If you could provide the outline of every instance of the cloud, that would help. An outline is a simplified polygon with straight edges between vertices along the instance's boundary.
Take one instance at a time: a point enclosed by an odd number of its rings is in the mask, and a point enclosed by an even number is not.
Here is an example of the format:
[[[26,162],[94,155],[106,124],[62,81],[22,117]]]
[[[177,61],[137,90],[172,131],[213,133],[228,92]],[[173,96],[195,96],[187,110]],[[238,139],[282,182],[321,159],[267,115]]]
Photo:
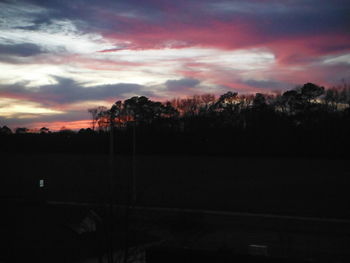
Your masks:
[[[90,116],[86,109],[81,111],[69,111],[64,114],[48,115],[31,115],[33,116],[26,115],[24,119],[18,113],[18,116],[12,118],[4,117],[0,115],[0,126],[6,125],[13,129],[17,127],[37,128],[46,127],[51,129],[58,130],[63,126],[68,128],[72,128],[77,129],[85,127],[90,127],[91,123]]]
[[[2,1],[0,4],[0,10],[1,15],[0,20],[0,29],[13,29],[19,27],[29,27],[35,25],[35,20],[41,16],[47,14],[48,10],[36,4],[32,4],[27,2],[21,1]]]
[[[335,64],[346,64],[350,65],[350,53],[346,54],[342,54],[337,56],[332,56],[328,57],[325,59],[323,61],[324,64],[330,64],[334,65]]]
[[[347,29],[350,23],[347,15],[350,11],[350,7],[345,0],[337,0],[333,3],[324,0],[296,1],[289,1],[279,2],[274,0],[245,2],[239,1],[211,1],[207,0],[179,1],[175,4],[166,0],[151,0],[144,4],[137,1],[116,2],[103,0],[97,4],[92,1],[71,3],[71,1],[26,1],[16,6],[7,4],[7,9],[13,16],[4,15],[10,25],[19,16],[25,25],[30,17],[31,30],[17,26],[9,30],[3,29],[2,36],[24,42],[26,38],[36,43],[41,40],[43,46],[53,51],[63,47],[66,51],[76,54],[87,54],[98,51],[137,49],[140,50],[151,49],[178,48],[198,46],[203,47],[231,49],[254,48],[268,47],[271,42],[279,41],[279,46],[294,39],[302,39],[323,35],[325,41],[320,50],[319,44],[314,48],[323,55],[348,47],[347,43],[350,39]],[[297,48],[304,48],[301,40],[294,49],[285,49],[286,53],[283,57],[297,57]],[[341,46],[338,40],[339,36],[346,36]],[[189,13],[185,10],[197,10]],[[309,45],[310,49],[315,45]]]
[[[7,44],[1,44],[0,42],[0,55],[4,55],[13,56],[11,55],[23,57],[33,56],[44,53],[46,52],[39,46],[35,44],[30,43],[12,44],[13,45]]]
[[[165,82],[165,85],[168,90],[171,91],[181,92],[196,87],[200,82],[199,80],[191,78],[183,78],[185,79],[173,80],[169,80]]]
[[[27,118],[31,118],[34,116],[40,116],[51,115],[62,114],[63,112],[61,111],[50,109],[44,107],[38,103],[27,101],[23,101],[18,99],[2,98],[0,100],[0,116],[7,118],[18,118],[22,119]]]
[[[210,11],[226,13],[232,13],[255,14],[272,14],[287,13],[291,11],[291,7],[288,8],[288,6],[282,2],[271,2],[270,4],[266,4],[266,2],[260,1],[261,2],[251,1],[247,2],[243,1],[216,1],[218,2],[209,3],[208,8]]]
[[[254,87],[259,89],[263,89],[267,91],[284,90],[286,90],[294,88],[296,86],[292,83],[289,83],[277,81],[267,80],[258,80],[250,79],[248,80],[243,80],[242,83],[251,87]]]
[[[124,97],[134,94],[140,94],[150,96],[154,93],[144,88],[146,87],[136,84],[131,84],[123,83],[85,87],[71,79],[56,76],[54,78],[58,83],[50,85],[45,85],[35,88],[26,88],[20,84],[0,86],[0,95],[4,96],[27,99],[48,104],[66,104],[80,101],[99,100]]]

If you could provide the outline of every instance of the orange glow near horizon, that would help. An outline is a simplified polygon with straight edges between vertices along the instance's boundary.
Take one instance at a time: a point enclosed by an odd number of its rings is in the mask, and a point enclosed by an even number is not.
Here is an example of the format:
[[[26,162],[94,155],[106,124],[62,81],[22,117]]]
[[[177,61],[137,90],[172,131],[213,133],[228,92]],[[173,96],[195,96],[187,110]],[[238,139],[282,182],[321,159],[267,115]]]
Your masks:
[[[90,120],[79,120],[77,121],[68,121],[48,122],[37,122],[32,124],[31,126],[34,128],[40,129],[42,127],[46,127],[48,128],[52,131],[58,131],[62,129],[64,126],[64,129],[77,130],[81,129],[82,128],[91,128],[92,126],[92,121]]]

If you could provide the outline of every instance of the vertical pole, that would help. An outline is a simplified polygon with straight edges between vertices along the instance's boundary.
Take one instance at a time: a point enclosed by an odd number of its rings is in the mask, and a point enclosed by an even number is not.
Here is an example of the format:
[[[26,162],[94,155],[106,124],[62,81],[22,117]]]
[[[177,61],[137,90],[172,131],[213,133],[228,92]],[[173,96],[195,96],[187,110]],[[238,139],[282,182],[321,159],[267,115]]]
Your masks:
[[[113,263],[114,262],[113,257],[113,235],[114,229],[113,222],[114,218],[113,211],[113,187],[114,179],[113,181],[114,173],[114,133],[113,116],[111,116],[110,123],[110,135],[109,156],[109,163],[110,167],[109,186],[109,204],[110,222],[110,226],[109,233],[110,231],[109,240],[109,257],[108,259],[109,263]]]
[[[134,122],[133,125],[133,141],[132,158],[132,204],[135,205],[137,197],[136,186],[136,122]]]
[[[125,222],[125,235],[124,246],[125,244],[124,251],[124,263],[127,263],[129,255],[129,221],[130,207],[130,203],[131,201],[131,206],[134,206],[136,200],[135,181],[135,161],[136,139],[136,134],[135,130],[136,128],[136,124],[134,121],[132,124],[133,128],[132,135],[132,162],[131,181],[129,177],[126,181],[127,185],[126,197],[126,201]]]

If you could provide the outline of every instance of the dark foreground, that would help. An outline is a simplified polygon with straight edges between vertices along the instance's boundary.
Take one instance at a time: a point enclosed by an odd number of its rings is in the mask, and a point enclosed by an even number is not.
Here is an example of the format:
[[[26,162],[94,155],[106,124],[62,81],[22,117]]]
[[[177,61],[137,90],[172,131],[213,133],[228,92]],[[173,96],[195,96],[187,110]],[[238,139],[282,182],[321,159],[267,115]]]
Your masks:
[[[135,165],[132,165],[132,157],[125,155],[114,158],[113,187],[113,202],[120,204],[136,199],[135,205],[231,211],[317,217],[350,219],[350,211],[348,204],[350,197],[350,168],[348,160],[272,158],[245,158],[171,155],[164,156],[156,155],[136,156]],[[1,178],[0,191],[2,198],[41,199],[59,201],[72,201],[102,203],[110,200],[110,165],[108,155],[74,154],[8,154],[1,156],[2,168]],[[44,188],[39,187],[39,179],[44,179]]]
[[[116,156],[114,163],[112,200],[110,193],[110,163],[107,155],[75,154],[10,154],[1,156],[3,168],[1,190],[1,238],[2,244],[0,262],[21,262],[33,259],[37,262],[107,262],[108,254],[122,262],[126,252],[148,262],[191,262],[199,260],[203,262],[246,262],[254,260],[258,262],[350,262],[350,211],[348,207],[350,179],[350,168],[347,160],[262,158],[245,158],[194,156],[137,156],[133,167],[132,156]],[[111,200],[116,205],[111,211],[107,205]],[[39,180],[44,180],[44,186],[40,187]],[[127,210],[125,204],[130,204]]]
[[[108,206],[80,204],[38,204],[18,202],[2,202],[2,208],[5,212],[1,218],[1,245],[0,262],[7,262],[107,262],[110,249],[112,248],[115,262],[123,262],[124,257],[139,259],[131,262],[228,262],[234,261],[243,262],[350,262],[350,221],[304,220],[296,218],[285,218],[244,215],[205,214],[200,212],[162,210],[138,209],[115,206],[112,215]]]

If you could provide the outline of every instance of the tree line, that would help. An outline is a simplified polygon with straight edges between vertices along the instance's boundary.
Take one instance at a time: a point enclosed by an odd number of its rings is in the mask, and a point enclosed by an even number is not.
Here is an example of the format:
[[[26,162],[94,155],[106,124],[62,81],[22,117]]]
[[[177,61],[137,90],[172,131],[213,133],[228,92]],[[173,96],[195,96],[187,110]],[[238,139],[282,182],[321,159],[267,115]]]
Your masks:
[[[249,155],[273,154],[278,155],[283,154],[296,156],[325,154],[329,156],[344,155],[349,155],[350,142],[348,134],[350,134],[350,88],[348,84],[328,89],[312,83],[307,83],[294,89],[279,93],[261,94],[240,94],[230,91],[218,96],[211,94],[196,95],[185,98],[177,98],[164,102],[154,101],[144,96],[135,96],[123,101],[118,100],[109,108],[103,106],[87,109],[91,116],[91,128],[81,130],[74,132],[64,128],[57,132],[51,132],[44,126],[30,139],[24,139],[31,134],[24,128],[15,129],[15,133],[21,135],[17,139],[13,139],[14,144],[21,140],[21,145],[25,145],[26,140],[28,145],[34,141],[38,145],[45,140],[43,147],[49,151],[85,151],[108,152],[108,134],[113,129],[117,136],[117,151],[124,152],[130,152],[133,139],[136,135],[137,149],[139,153],[197,153]],[[5,126],[1,128],[1,134],[11,134],[10,130]],[[8,139],[3,141],[8,144]],[[21,136],[25,132],[27,136]]]
[[[249,95],[245,94],[240,95],[236,92],[228,92],[218,97],[212,94],[195,95],[191,97],[181,99],[179,98],[168,101],[164,103],[151,100],[144,96],[135,96],[123,101],[118,101],[113,104],[109,110],[104,106],[88,109],[92,119],[92,131],[106,131],[111,127],[124,128],[131,124],[140,126],[161,125],[161,122],[171,123],[174,129],[184,126],[191,126],[189,122],[195,122],[200,120],[206,122],[206,127],[221,126],[243,128],[253,124],[254,115],[269,117],[273,118],[277,116],[287,118],[292,121],[295,125],[310,124],[310,122],[316,122],[325,117],[331,115],[339,115],[340,116],[348,114],[350,103],[350,87],[347,85],[327,89],[312,83],[307,83],[301,86],[283,93],[264,94],[258,93]],[[309,115],[313,116],[312,120]]]
[[[230,91],[217,97],[213,94],[208,94],[196,95],[186,98],[177,98],[164,102],[153,101],[144,96],[135,96],[125,100],[115,102],[109,109],[104,106],[100,106],[88,109],[92,120],[91,128],[82,129],[78,132],[103,132],[108,130],[110,126],[121,128],[131,124],[142,125],[149,125],[161,120],[169,120],[177,122],[177,126],[182,126],[185,121],[193,121],[197,118],[210,118],[215,119],[222,125],[246,127],[247,123],[247,113],[258,112],[262,112],[287,116],[293,118],[296,124],[301,124],[302,121],[306,121],[306,115],[313,113],[317,113],[322,115],[329,114],[345,114],[349,110],[350,102],[350,88],[346,83],[342,86],[327,89],[312,83],[307,83],[302,86],[296,88],[282,93],[277,92],[270,94],[257,93],[248,95]],[[38,129],[29,129],[25,127],[18,127],[13,131],[5,125],[0,130],[0,134],[10,134],[14,133],[18,134],[33,133],[47,134],[52,132],[49,128],[45,127]],[[63,127],[57,132],[62,133],[72,133],[72,131]],[[207,126],[212,126],[209,122]]]

